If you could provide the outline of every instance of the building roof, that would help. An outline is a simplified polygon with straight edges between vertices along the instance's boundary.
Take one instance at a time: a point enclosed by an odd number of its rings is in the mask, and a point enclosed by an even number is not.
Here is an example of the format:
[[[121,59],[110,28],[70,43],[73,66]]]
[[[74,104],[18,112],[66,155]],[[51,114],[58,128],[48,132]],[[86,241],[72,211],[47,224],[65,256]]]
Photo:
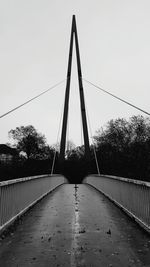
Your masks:
[[[5,144],[0,144],[0,154],[6,154],[17,155],[18,153],[18,151],[14,148],[12,148]]]

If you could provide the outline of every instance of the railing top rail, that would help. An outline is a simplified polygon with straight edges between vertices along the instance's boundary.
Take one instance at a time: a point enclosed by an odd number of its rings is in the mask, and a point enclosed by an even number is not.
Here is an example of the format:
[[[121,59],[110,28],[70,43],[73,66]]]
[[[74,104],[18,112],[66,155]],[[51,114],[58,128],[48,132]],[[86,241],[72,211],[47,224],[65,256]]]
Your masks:
[[[88,176],[102,177],[104,177],[108,178],[122,181],[135,184],[142,185],[149,187],[150,187],[150,182],[139,180],[137,180],[129,178],[119,177],[120,176],[105,175],[92,174]]]
[[[35,179],[44,178],[48,176],[53,177],[57,176],[61,176],[63,175],[56,174],[50,175],[52,174],[45,174],[43,175],[39,175],[26,177],[14,179],[0,182],[0,187],[8,185],[17,183],[21,182],[25,182],[26,181]]]

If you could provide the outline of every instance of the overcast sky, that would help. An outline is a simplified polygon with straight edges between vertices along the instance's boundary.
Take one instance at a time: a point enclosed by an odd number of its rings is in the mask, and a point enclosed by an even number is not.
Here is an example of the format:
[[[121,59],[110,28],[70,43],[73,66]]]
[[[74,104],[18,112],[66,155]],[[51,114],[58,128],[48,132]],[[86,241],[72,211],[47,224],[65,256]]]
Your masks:
[[[76,15],[81,58],[83,77],[111,92],[142,108],[150,112],[150,4],[150,0],[73,0],[25,0],[0,0],[0,97],[0,116],[4,113],[60,81],[66,78],[69,45],[72,15]],[[60,118],[64,99],[65,83],[57,88],[31,103],[0,120],[0,143],[8,142],[8,131],[22,125],[33,125],[37,130],[45,135],[49,144],[56,143]],[[142,114],[136,110],[121,103],[91,86],[84,83],[85,96],[93,135],[98,128],[105,125],[110,119],[121,117],[128,118],[133,115]],[[69,123],[69,137],[75,144],[80,144],[81,140],[81,120],[80,116],[78,86],[75,57],[74,55],[71,89]]]

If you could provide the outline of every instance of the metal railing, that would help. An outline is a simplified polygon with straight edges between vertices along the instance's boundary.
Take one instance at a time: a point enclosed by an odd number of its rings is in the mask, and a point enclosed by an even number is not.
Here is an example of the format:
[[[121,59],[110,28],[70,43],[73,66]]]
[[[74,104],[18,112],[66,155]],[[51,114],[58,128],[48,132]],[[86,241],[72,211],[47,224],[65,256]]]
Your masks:
[[[0,234],[4,230],[19,216],[24,213],[27,209],[33,205],[39,200],[51,191],[55,189],[58,186],[62,184],[67,182],[66,178],[60,175],[52,175],[54,176],[46,175],[39,175],[41,176],[36,176],[21,178],[18,179],[1,182],[0,183]]]
[[[134,217],[137,222],[144,228],[148,231],[150,232],[150,184],[149,182],[141,181],[113,176],[105,175],[91,175],[84,179],[84,183],[90,184],[91,185],[100,191],[114,202],[119,206],[127,213],[131,216]]]

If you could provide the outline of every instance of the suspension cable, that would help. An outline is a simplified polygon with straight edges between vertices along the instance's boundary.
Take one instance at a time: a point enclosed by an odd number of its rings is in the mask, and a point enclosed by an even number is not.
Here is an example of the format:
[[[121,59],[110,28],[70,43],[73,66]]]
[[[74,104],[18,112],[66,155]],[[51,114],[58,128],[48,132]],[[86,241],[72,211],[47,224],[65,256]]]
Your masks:
[[[83,144],[83,128],[82,117],[82,113],[80,111],[80,133],[81,137],[80,135],[81,143],[81,147]]]
[[[88,123],[90,132],[90,136],[92,141],[93,146],[94,156],[96,164],[97,172],[100,177],[100,171],[98,162],[96,153],[95,146],[93,140],[92,130],[90,121],[87,105],[85,101],[86,112],[87,114]]]
[[[93,146],[94,156],[96,164],[98,175],[100,175],[100,171],[98,162],[96,153],[95,146],[93,141],[93,137],[91,128],[89,116],[87,108],[86,107],[87,112],[87,116],[89,125],[90,133]]]
[[[56,144],[57,145],[59,137],[61,126],[62,119],[63,113],[63,106],[65,105],[62,104],[61,112],[61,116],[60,117],[58,131],[57,135]],[[57,149],[55,149],[53,160],[52,164],[51,173],[51,177],[53,175],[54,169],[56,158]]]
[[[92,85],[105,93],[106,93],[122,102],[123,102],[128,105],[131,106],[136,109],[148,115],[150,115],[150,113],[149,113],[146,111],[140,108],[125,100],[115,95],[100,87],[85,79],[83,79],[84,81]]]
[[[27,104],[32,101],[36,99],[37,98],[38,98],[44,94],[48,92],[54,88],[58,86],[63,83],[66,79],[63,80],[56,84],[52,86],[46,90],[32,98],[23,103],[18,106],[16,106],[16,107],[1,115],[0,118],[2,118],[11,113]]]
[[[81,137],[80,135],[81,141],[81,147],[83,144],[83,129],[82,116],[81,111],[80,113],[80,133]]]
[[[69,126],[70,128],[70,124],[69,111],[69,107],[68,109],[68,114],[67,121],[67,125],[66,138],[66,143],[65,152],[68,151],[69,153],[70,149],[69,139],[70,135],[70,131],[68,130],[70,130]]]

